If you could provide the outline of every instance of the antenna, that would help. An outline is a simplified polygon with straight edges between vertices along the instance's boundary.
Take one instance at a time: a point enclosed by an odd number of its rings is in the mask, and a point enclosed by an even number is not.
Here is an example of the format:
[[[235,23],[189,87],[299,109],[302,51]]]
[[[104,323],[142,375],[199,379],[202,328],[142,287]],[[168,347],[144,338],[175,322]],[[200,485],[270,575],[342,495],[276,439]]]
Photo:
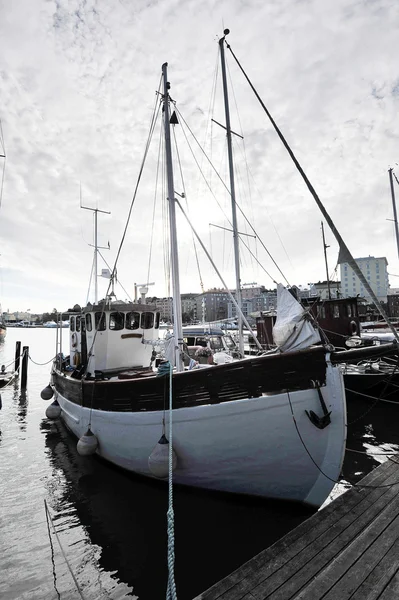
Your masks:
[[[137,288],[139,288],[140,293],[141,297],[141,301],[144,305],[145,303],[145,297],[148,291],[148,286],[155,285],[155,282],[147,283],[149,282],[141,284],[134,283],[135,293],[134,298],[136,303],[137,301]]]
[[[98,249],[109,249],[109,241],[107,247],[99,247],[97,239],[98,239],[97,228],[97,221],[98,213],[111,214],[109,211],[99,210],[101,209],[88,207],[82,205],[82,201],[81,184],[80,185],[80,208],[92,211],[94,214],[95,225],[94,240],[94,245],[90,244],[88,245],[94,248],[94,265],[95,287],[95,305],[98,301]]]

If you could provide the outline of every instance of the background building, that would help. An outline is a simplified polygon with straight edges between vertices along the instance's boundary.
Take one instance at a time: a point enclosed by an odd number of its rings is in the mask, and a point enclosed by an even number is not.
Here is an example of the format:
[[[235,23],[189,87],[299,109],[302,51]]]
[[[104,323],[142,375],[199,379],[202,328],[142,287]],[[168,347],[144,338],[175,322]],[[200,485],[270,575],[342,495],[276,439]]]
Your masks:
[[[387,302],[387,298],[389,287],[389,282],[387,268],[388,263],[386,257],[380,257],[376,258],[372,256],[357,258],[355,260],[369,284],[375,294],[380,302]],[[353,270],[347,263],[340,264],[341,280],[341,291],[343,296],[347,297],[360,295],[369,301],[371,300],[369,295]]]
[[[196,309],[197,319],[201,322],[210,322],[225,319],[227,318],[227,307],[229,296],[225,290],[214,288],[196,296]]]
[[[183,323],[187,322],[193,322],[197,320],[197,300],[198,294],[187,293],[181,294],[181,298],[182,316]]]

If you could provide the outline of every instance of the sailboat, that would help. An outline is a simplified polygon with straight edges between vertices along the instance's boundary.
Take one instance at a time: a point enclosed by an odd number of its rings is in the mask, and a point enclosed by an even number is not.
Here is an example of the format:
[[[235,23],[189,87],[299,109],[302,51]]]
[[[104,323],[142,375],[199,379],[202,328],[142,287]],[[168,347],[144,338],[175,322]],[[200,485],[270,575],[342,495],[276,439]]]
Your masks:
[[[50,385],[41,392],[44,399],[55,397],[47,416],[59,416],[80,442],[89,440],[91,450],[111,463],[140,475],[163,478],[168,475],[157,463],[157,451],[168,444],[173,432],[173,481],[178,484],[225,492],[300,502],[316,508],[322,504],[339,478],[345,450],[346,430],[346,406],[342,372],[339,363],[344,359],[329,346],[321,343],[319,333],[303,308],[283,286],[278,286],[278,315],[274,330],[277,347],[274,351],[219,364],[184,365],[176,220],[176,200],[174,189],[170,127],[172,116],[166,63],[162,66],[163,86],[162,101],[167,177],[173,293],[173,335],[164,351],[168,361],[159,363],[154,348],[159,341],[160,315],[155,306],[141,302],[115,302],[111,293],[103,300],[88,305],[70,319],[70,355],[66,358],[60,353],[53,364]],[[233,297],[238,313],[241,308]]]

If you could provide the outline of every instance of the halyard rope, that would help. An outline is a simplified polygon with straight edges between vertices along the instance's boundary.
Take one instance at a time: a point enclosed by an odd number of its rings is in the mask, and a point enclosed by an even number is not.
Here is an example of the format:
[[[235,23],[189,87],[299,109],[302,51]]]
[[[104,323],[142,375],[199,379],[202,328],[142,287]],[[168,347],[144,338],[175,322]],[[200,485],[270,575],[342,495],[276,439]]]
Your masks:
[[[173,498],[173,441],[172,418],[172,383],[173,365],[170,363],[169,382],[169,468],[168,483],[169,493],[167,517],[168,552],[168,580],[166,596],[167,600],[177,600],[176,588],[174,576],[174,565],[175,561],[174,542],[174,521]]]

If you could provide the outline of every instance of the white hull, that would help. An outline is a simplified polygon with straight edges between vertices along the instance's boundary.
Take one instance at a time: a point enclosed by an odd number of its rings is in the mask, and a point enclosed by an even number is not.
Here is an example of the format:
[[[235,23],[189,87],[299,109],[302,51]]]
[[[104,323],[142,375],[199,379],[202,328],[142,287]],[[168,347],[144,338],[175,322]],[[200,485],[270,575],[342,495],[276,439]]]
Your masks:
[[[323,415],[317,390],[305,390],[221,403],[176,409],[173,413],[173,446],[179,460],[173,477],[176,483],[208,489],[302,502],[317,508],[323,503],[340,475],[345,448],[346,432],[346,411],[343,379],[339,369],[329,365],[327,371],[327,385],[321,389],[326,405],[331,414],[331,422],[325,429],[319,429],[311,423],[305,412],[312,410],[319,416]],[[151,477],[147,461],[162,432],[162,411],[116,412],[93,410],[79,406],[56,392],[56,397],[62,409],[61,416],[68,428],[78,437],[84,434],[90,421],[92,431],[98,438],[99,446],[97,451],[100,456],[114,464],[136,473]],[[291,413],[291,401],[300,437],[297,431]]]

